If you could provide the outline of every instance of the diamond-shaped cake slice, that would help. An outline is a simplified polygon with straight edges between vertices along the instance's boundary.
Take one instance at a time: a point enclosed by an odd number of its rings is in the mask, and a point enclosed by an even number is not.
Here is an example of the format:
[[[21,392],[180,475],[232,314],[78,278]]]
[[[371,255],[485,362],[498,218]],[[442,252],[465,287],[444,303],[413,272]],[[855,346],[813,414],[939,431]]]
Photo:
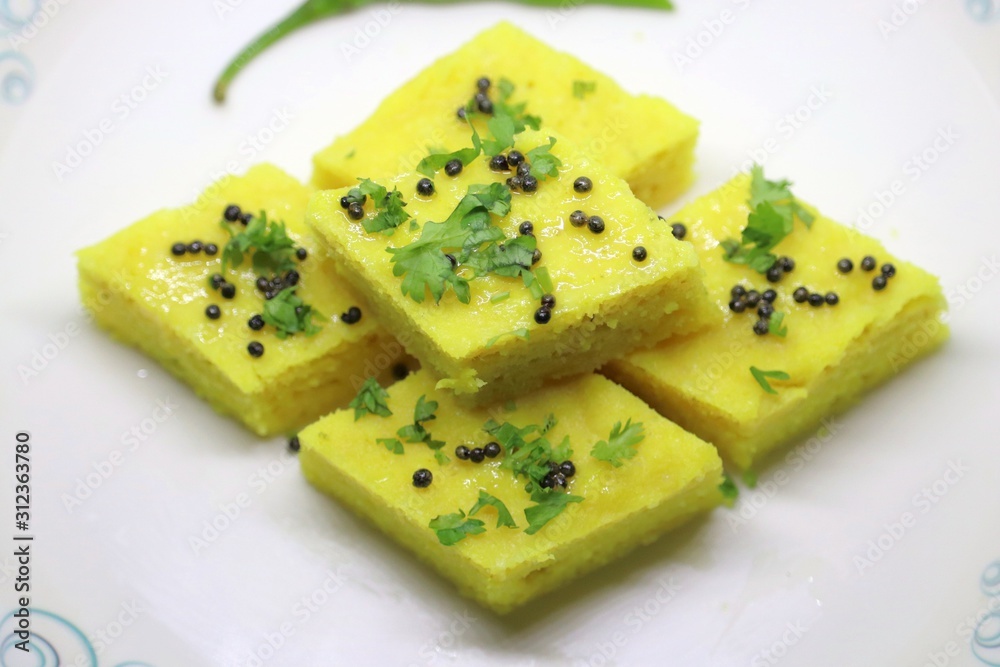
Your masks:
[[[320,246],[303,221],[310,190],[274,166],[261,165],[241,177],[227,177],[209,187],[196,203],[184,208],[159,211],[78,254],[81,297],[98,324],[120,340],[142,350],[188,384],[218,411],[236,418],[261,436],[291,432],[349,401],[368,375],[388,377],[403,348],[376,323],[363,299],[338,278]],[[276,278],[273,268],[252,266],[253,246],[247,249],[240,267],[223,270],[221,261],[231,234],[219,224],[227,207],[233,203],[260,222],[261,212],[266,213],[268,231],[283,221],[292,244],[283,254],[290,263],[280,274],[284,286],[256,287],[259,277]],[[309,322],[319,329],[309,336],[303,330],[279,339],[279,328],[268,323],[252,329],[251,318],[267,314],[267,302],[278,317],[290,318],[285,334],[301,320],[294,308],[313,308],[319,315]],[[259,222],[224,222],[235,235],[253,229]],[[198,240],[197,252],[173,253],[174,244],[189,246]],[[358,307],[361,319],[351,325],[341,316]],[[227,285],[212,285],[212,274],[222,274]],[[264,298],[267,290],[278,294],[273,302]]]
[[[718,446],[724,458],[745,469],[781,445],[818,427],[822,419],[839,413],[860,399],[864,392],[895,375],[900,369],[937,348],[949,335],[941,316],[946,304],[936,277],[889,254],[878,241],[822,216],[806,206],[806,217],[815,217],[809,229],[800,219],[769,254],[792,259],[793,270],[773,272],[771,279],[743,264],[726,261],[723,240],[739,239],[748,222],[753,178],[741,174],[728,184],[688,205],[675,218],[688,226],[687,239],[696,250],[706,271],[706,283],[723,319],[703,332],[631,354],[609,364],[602,371],[648,402],[668,418]],[[764,299],[749,304],[769,290],[776,292],[770,326],[757,324]],[[765,233],[770,216],[765,210],[754,228]],[[770,185],[758,174],[758,191],[766,198]],[[757,292],[757,297],[740,296],[740,290]]]
[[[491,170],[488,157],[479,156],[452,177],[443,168],[435,174],[433,194],[419,194],[421,173],[380,180],[378,186],[397,191],[393,207],[367,198],[362,209],[346,189],[318,192],[310,203],[307,220],[330,247],[342,274],[367,296],[378,317],[412,354],[437,374],[446,386],[480,404],[516,396],[541,384],[544,380],[587,372],[635,348],[701,328],[716,315],[701,280],[702,272],[692,245],[676,240],[667,224],[629,192],[628,185],[564,139],[529,130],[517,137],[516,149],[540,166],[548,149],[561,164],[531,192],[505,186],[515,172]]]
[[[486,76],[491,84],[484,94],[494,106],[502,97],[503,80],[513,85],[510,104],[524,103],[527,113],[540,118],[545,128],[555,130],[576,143],[613,174],[627,181],[637,198],[656,208],[679,196],[690,184],[699,123],[660,98],[626,93],[614,80],[567,54],[555,50],[508,23],[503,22],[483,32],[451,54],[441,58],[386,98],[371,116],[350,133],[340,137],[314,157],[314,184],[325,189],[353,185],[358,174],[378,179],[412,171],[430,149],[449,151],[462,148],[468,140],[467,124],[455,113],[480,91],[476,81]]]
[[[458,586],[460,592],[503,614],[589,571],[655,539],[686,520],[721,503],[722,466],[714,448],[658,415],[640,400],[602,376],[590,374],[543,388],[512,403],[468,410],[455,403],[451,395],[434,389],[435,380],[423,370],[388,388],[389,397],[371,401],[358,419],[355,410],[339,410],[300,432],[302,470],[310,483],[367,519]]]

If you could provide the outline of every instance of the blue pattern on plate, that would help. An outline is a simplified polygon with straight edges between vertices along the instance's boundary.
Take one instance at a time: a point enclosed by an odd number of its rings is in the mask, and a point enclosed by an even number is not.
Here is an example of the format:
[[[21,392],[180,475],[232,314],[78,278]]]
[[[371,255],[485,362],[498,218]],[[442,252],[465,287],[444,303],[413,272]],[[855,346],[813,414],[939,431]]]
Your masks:
[[[0,103],[18,105],[22,103],[30,96],[34,82],[35,74],[33,63],[18,50],[19,42],[25,39],[20,33],[41,10],[41,0],[34,0],[24,13],[17,14],[11,6],[11,0],[0,0]]]
[[[992,667],[1000,667],[1000,558],[986,567],[980,579],[980,587],[983,593],[992,600],[991,607],[998,607],[982,619],[975,629],[971,642],[973,653],[981,662]]]
[[[969,15],[975,20],[979,22],[986,23],[995,20],[1000,19],[1000,0],[965,0],[966,9]]]
[[[70,664],[82,667],[99,667],[98,658],[91,643],[83,632],[73,624],[59,615],[40,609],[31,609],[30,655],[35,659],[34,667],[56,667]],[[0,667],[8,667],[12,664],[7,661],[13,657],[23,658],[25,654],[14,646],[22,640],[13,632],[18,628],[12,610],[0,620]],[[114,667],[151,667],[148,663],[128,661],[119,664]],[[80,663],[79,656],[84,656],[86,662]]]

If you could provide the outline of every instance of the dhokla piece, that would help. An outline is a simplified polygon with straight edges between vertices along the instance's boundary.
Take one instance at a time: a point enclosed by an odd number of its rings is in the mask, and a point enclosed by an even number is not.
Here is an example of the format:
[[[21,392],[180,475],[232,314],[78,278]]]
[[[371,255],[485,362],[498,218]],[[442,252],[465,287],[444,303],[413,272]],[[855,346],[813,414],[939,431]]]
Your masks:
[[[815,217],[809,229],[799,219],[771,253],[792,259],[793,271],[776,270],[769,278],[743,264],[728,262],[722,240],[739,239],[750,214],[751,176],[740,175],[718,190],[691,203],[674,217],[688,226],[686,238],[697,251],[706,272],[706,283],[724,319],[703,332],[632,354],[610,363],[601,371],[642,398],[668,418],[717,446],[724,458],[741,468],[751,467],[775,449],[818,427],[822,419],[842,412],[860,399],[864,392],[895,375],[904,366],[936,349],[949,335],[940,315],[947,306],[937,279],[920,268],[891,256],[877,240],[822,216],[805,206],[806,217]],[[766,301],[760,296],[774,289],[773,316],[762,318],[758,311]],[[784,338],[775,332],[787,328]]]
[[[509,191],[504,183],[513,172],[490,170],[488,157],[478,157],[454,177],[438,171],[432,194],[419,195],[420,173],[383,180],[378,186],[396,190],[410,220],[384,232],[367,230],[380,220],[371,198],[351,216],[347,189],[317,192],[310,204],[306,220],[326,240],[344,276],[367,296],[377,316],[411,353],[443,379],[441,385],[466,396],[466,403],[484,404],[519,395],[546,380],[587,372],[639,346],[702,328],[716,314],[702,283],[695,250],[672,235],[670,226],[630,193],[627,185],[566,141],[529,130],[518,136],[516,148],[528,158],[536,147],[549,148],[561,163],[556,175],[539,182],[536,192]],[[486,204],[471,208],[471,193],[485,187]],[[510,204],[498,203],[488,198],[501,191]],[[526,288],[527,276],[539,276],[538,285]],[[492,241],[481,245],[479,239],[491,234]],[[463,255],[470,243],[478,249]],[[582,177],[589,179],[583,188],[577,181]]]
[[[662,99],[646,95],[631,96],[612,80],[570,55],[556,51],[507,22],[502,22],[475,37],[455,52],[438,60],[389,96],[366,121],[350,133],[340,137],[314,157],[314,183],[321,188],[336,188],[355,184],[358,174],[378,179],[412,171],[429,150],[453,151],[466,145],[469,133],[465,122],[455,114],[478,92],[476,82],[486,76],[492,85],[484,92],[490,104],[496,101],[502,78],[515,85],[511,103],[526,103],[526,112],[540,118],[544,129],[553,130],[575,142],[612,173],[626,180],[637,197],[654,208],[673,200],[690,186],[698,122]]]
[[[276,167],[262,164],[241,177],[227,177],[209,187],[196,203],[184,208],[161,210],[101,242],[78,252],[79,283],[83,301],[98,323],[118,339],[140,349],[184,381],[219,412],[235,417],[261,436],[291,432],[348,403],[368,375],[381,375],[386,381],[403,348],[374,321],[363,298],[336,276],[318,241],[303,223],[310,190]],[[250,260],[254,247],[247,248],[241,266],[221,268],[230,234],[220,224],[229,205],[240,206],[240,213],[257,220],[263,210],[268,219],[267,231],[283,220],[292,244],[282,252],[294,266],[291,272],[255,271]],[[280,293],[271,307],[284,306],[277,316],[291,316],[290,329],[295,330],[296,308],[311,308],[319,314],[309,324],[320,329],[309,336],[303,330],[279,339],[278,328],[257,318],[266,313],[264,292]],[[246,226],[238,220],[224,223],[236,235],[254,229],[255,221]],[[261,290],[256,284],[260,276],[280,279]],[[361,320],[348,325],[354,319],[351,307],[360,309]],[[223,277],[226,284],[211,282],[214,273]]]
[[[434,378],[423,370],[388,388],[387,418],[370,412],[357,419],[353,410],[340,410],[301,431],[301,468],[311,484],[366,518],[457,585],[461,593],[502,614],[664,534],[682,522],[721,503],[722,462],[713,447],[658,415],[640,400],[602,376],[591,374],[550,385],[511,404],[469,409],[456,404],[452,395],[436,390]],[[546,523],[531,506],[562,504],[534,500],[526,490],[526,479],[511,468],[535,456],[545,478],[555,478],[546,465],[547,450],[535,440],[537,431],[519,440],[510,433],[545,424],[550,414],[556,422],[542,437],[571,461],[574,471],[535,493],[551,501],[575,499]],[[424,422],[428,442],[436,442],[451,461],[439,463],[430,445],[407,442],[395,453],[378,440],[393,439],[399,429],[408,428],[420,398],[436,402],[437,418]],[[630,458],[596,458],[591,451],[597,443],[631,450]],[[506,526],[497,525],[504,517],[497,505],[473,512],[484,491],[510,513]],[[610,437],[617,423],[645,436],[622,442]],[[490,419],[503,428],[489,432],[483,429]]]

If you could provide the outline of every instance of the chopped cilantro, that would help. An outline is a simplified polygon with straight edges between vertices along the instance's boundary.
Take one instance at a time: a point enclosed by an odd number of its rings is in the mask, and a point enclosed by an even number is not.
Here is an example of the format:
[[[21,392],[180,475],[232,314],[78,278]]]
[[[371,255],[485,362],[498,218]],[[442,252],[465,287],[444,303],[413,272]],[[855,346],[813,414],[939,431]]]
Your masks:
[[[311,321],[315,318],[322,319],[322,315],[301,299],[296,293],[296,287],[286,287],[271,299],[264,302],[262,317],[265,323],[272,325],[278,330],[276,334],[280,340],[299,332],[303,332],[310,337],[322,329]]]
[[[374,377],[369,377],[363,384],[355,398],[350,402],[349,406],[355,409],[355,422],[366,414],[373,414],[386,417],[392,414],[385,400],[390,395],[385,391]]]
[[[393,272],[395,276],[403,276],[402,292],[417,302],[423,302],[428,290],[438,303],[449,285],[463,304],[471,301],[468,280],[457,275],[451,260],[445,253],[451,250],[459,263],[465,262],[484,243],[496,241],[504,238],[503,231],[492,223],[491,215],[504,216],[510,211],[510,190],[500,182],[487,185],[472,185],[446,221],[425,223],[417,240],[403,247],[386,249],[392,254]]]
[[[233,232],[233,225],[224,219],[220,220],[220,224],[231,236],[222,253],[222,266],[225,271],[227,267],[236,268],[241,265],[246,253],[252,253],[252,266],[258,274],[267,272],[278,273],[293,269],[295,265],[293,258],[296,246],[294,241],[288,234],[284,224],[280,222],[268,223],[267,212],[262,210],[258,216],[253,217],[245,229],[239,232]]]
[[[505,292],[498,293],[491,296],[490,301],[493,303],[497,303],[506,300],[510,297],[510,291],[503,291]]]
[[[525,490],[530,493],[542,488],[540,483],[550,471],[549,462],[559,462],[570,459],[572,455],[568,435],[557,447],[551,444],[545,435],[556,423],[554,416],[550,415],[542,426],[532,424],[519,429],[508,421],[501,424],[490,418],[482,428],[502,445],[506,453],[501,465],[518,476],[527,478]],[[536,436],[529,440],[532,435]]]
[[[484,506],[493,506],[497,511],[498,516],[496,527],[498,528],[503,527],[518,528],[514,520],[506,506],[501,500],[481,489],[479,492],[479,498],[475,505],[469,510],[468,515],[471,516],[477,514]]]
[[[442,545],[449,546],[456,544],[470,535],[476,535],[485,532],[484,522],[477,519],[468,518],[464,511],[456,513],[438,516],[430,521],[429,527],[436,531],[438,539]]]
[[[724,473],[724,477],[723,481],[718,487],[723,497],[726,504],[731,507],[739,495],[739,489],[729,475]]]
[[[416,170],[427,177],[433,178],[438,170],[442,169],[450,160],[457,159],[466,167],[482,153],[482,142],[476,130],[472,127],[472,140],[473,146],[465,148],[449,153],[434,152],[422,159],[417,165]]]
[[[473,269],[478,277],[492,273],[508,277],[514,277],[530,271],[533,253],[536,247],[536,238],[530,234],[514,238],[501,243],[490,243],[480,250],[471,254],[465,264]]]
[[[751,171],[751,195],[748,202],[751,209],[746,226],[743,230],[741,241],[727,239],[721,242],[727,261],[746,265],[757,272],[764,273],[773,266],[778,257],[770,251],[793,231],[795,218],[800,219],[807,228],[811,227],[814,216],[796,201],[790,190],[791,183],[787,180],[769,181],[764,178],[762,166],[755,164]]]
[[[775,311],[772,315],[768,323],[769,333],[782,337],[786,337],[787,333],[787,326],[783,326],[784,313]]]
[[[554,287],[547,267],[542,266],[535,270],[534,274],[539,284],[545,293],[554,293]]]
[[[387,450],[395,454],[400,455],[404,454],[404,450],[403,443],[399,440],[395,438],[380,438],[376,440],[376,442],[385,446]]]
[[[410,443],[424,443],[432,450],[437,461],[442,465],[451,461],[441,450],[446,443],[442,441],[434,440],[430,432],[425,428],[424,423],[437,419],[435,413],[438,407],[437,401],[427,401],[426,396],[422,395],[415,404],[413,422],[398,429],[396,433],[399,439],[395,438],[383,438],[375,440],[394,453],[403,454],[403,444],[400,440]]]
[[[387,235],[392,235],[397,227],[412,217],[403,209],[406,205],[402,198],[402,194],[395,188],[390,192],[384,187],[368,179],[359,179],[361,183],[359,190],[372,199],[376,212],[374,216],[363,220],[362,225],[367,233],[382,232]]]
[[[558,176],[558,167],[562,165],[562,161],[556,156],[551,153],[551,149],[555,144],[557,140],[553,137],[549,137],[549,145],[542,145],[528,151],[525,156],[531,166],[531,175],[541,181],[550,176]]]
[[[509,115],[501,113],[495,114],[487,122],[487,127],[489,134],[482,144],[483,153],[491,157],[500,154],[514,146],[514,138],[517,131],[514,118]]]
[[[529,127],[536,130],[540,127],[541,119],[526,113],[526,102],[511,104],[509,100],[515,89],[514,84],[505,78],[501,78],[497,85],[498,96],[493,105],[493,112],[486,124],[490,134],[482,143],[483,153],[490,157],[494,156],[514,147],[514,137]],[[471,118],[477,115],[475,101],[473,97],[466,106],[467,117]]]
[[[485,345],[485,348],[490,348],[499,341],[502,337],[510,335],[516,336],[524,339],[528,339],[530,335],[529,329],[522,328],[499,334],[490,338]]]
[[[574,80],[572,83],[572,93],[574,97],[582,100],[587,94],[592,93],[596,90],[596,82],[592,81]]]
[[[578,503],[583,501],[584,497],[539,488],[531,493],[531,500],[537,504],[525,508],[524,513],[529,525],[524,532],[528,534],[534,534],[562,512],[571,503]]]
[[[632,459],[637,452],[634,447],[645,438],[644,425],[640,422],[633,424],[629,418],[623,429],[620,421],[615,423],[610,434],[608,441],[602,440],[595,444],[591,451],[593,457],[610,463],[615,467],[619,467],[623,464],[621,459]]]
[[[778,370],[762,370],[751,365],[750,371],[754,378],[765,391],[770,394],[777,394],[778,392],[770,386],[768,378],[779,380],[787,380],[791,378],[788,373]]]

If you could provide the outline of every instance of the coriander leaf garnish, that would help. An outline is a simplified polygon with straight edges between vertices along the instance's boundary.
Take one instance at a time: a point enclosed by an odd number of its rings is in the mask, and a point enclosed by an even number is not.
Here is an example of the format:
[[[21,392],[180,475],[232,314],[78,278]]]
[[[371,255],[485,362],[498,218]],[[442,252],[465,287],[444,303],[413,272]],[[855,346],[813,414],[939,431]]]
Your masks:
[[[792,184],[789,180],[769,181],[764,177],[763,168],[759,165],[755,165],[751,170],[751,197],[749,204],[753,208],[764,202],[768,202],[787,222],[787,232],[791,233],[792,221],[796,216],[809,229],[815,217],[797,202],[790,190]]]
[[[491,273],[508,277],[515,277],[530,270],[533,253],[536,247],[536,240],[534,236],[526,235],[517,237],[499,244],[491,243],[480,250],[471,254],[465,264],[473,268],[477,276],[482,276]]]
[[[483,153],[491,157],[501,153],[514,146],[514,137],[517,131],[514,119],[509,115],[501,113],[495,113],[487,122],[487,128],[490,134],[482,143]]]
[[[299,332],[303,332],[307,336],[311,336],[320,331],[320,327],[313,324],[312,319],[317,318],[322,319],[322,315],[309,305],[304,302],[296,293],[296,287],[287,287],[272,298],[264,302],[262,317],[265,323],[272,325],[277,329],[276,334],[280,340]]]
[[[499,334],[490,338],[485,344],[485,348],[489,348],[496,344],[500,339],[506,336],[511,335],[524,339],[528,339],[530,335],[530,331],[525,328],[521,328]]]
[[[555,417],[551,415],[542,426],[533,424],[520,428],[508,422],[501,424],[492,419],[484,424],[483,429],[504,447],[506,453],[501,466],[512,471],[514,475],[527,478],[525,490],[530,493],[542,488],[542,481],[551,471],[550,462],[556,463],[570,459],[572,455],[568,436],[557,446],[553,446],[544,434],[556,424]],[[536,436],[529,440],[532,435]]]
[[[418,399],[414,409],[413,423],[404,426],[397,430],[396,435],[403,440],[409,443],[425,443],[434,453],[436,460],[442,465],[451,461],[441,450],[446,442],[434,440],[431,434],[423,424],[436,419],[435,411],[438,407],[438,402],[426,400],[426,396],[422,395]],[[376,440],[395,453],[402,453],[403,446],[399,439],[392,438],[385,438]]]
[[[787,333],[787,326],[783,326],[784,313],[775,311],[772,315],[768,323],[769,333],[782,337],[786,337]]]
[[[508,299],[510,296],[510,291],[505,291],[492,295],[489,300],[493,303],[498,303]]]
[[[514,137],[529,127],[536,130],[540,127],[541,119],[525,112],[526,102],[511,104],[509,100],[515,88],[514,84],[505,78],[501,78],[497,85],[498,97],[493,104],[493,111],[486,124],[490,135],[482,141],[483,154],[492,157],[514,147]],[[471,98],[465,108],[467,119],[478,116],[476,100]]]
[[[578,503],[583,501],[584,497],[548,490],[539,489],[531,493],[531,498],[536,504],[525,509],[524,513],[529,525],[524,531],[527,535],[536,533],[550,521],[563,512],[570,503]]]
[[[629,418],[623,428],[620,421],[615,423],[610,434],[608,441],[601,440],[595,444],[591,451],[593,457],[610,463],[615,467],[619,467],[623,464],[622,459],[631,459],[637,454],[635,446],[645,438],[643,423],[639,422],[632,424]]]
[[[404,454],[404,447],[402,442],[395,438],[380,438],[375,440],[376,442],[385,446],[387,450],[395,454],[400,455]]]
[[[514,520],[506,506],[501,500],[481,489],[479,492],[479,498],[475,505],[469,510],[468,515],[471,516],[477,514],[484,506],[493,506],[497,511],[498,515],[496,527],[498,528],[503,527],[518,528]]]
[[[477,131],[472,127],[472,146],[448,153],[432,153],[421,160],[415,168],[418,172],[430,178],[434,177],[437,171],[441,169],[449,162],[454,159],[459,160],[466,167],[482,153],[482,142]]]
[[[397,227],[412,217],[403,209],[406,205],[402,198],[402,194],[395,188],[390,192],[384,187],[368,179],[359,179],[361,183],[359,190],[365,195],[371,198],[375,208],[375,215],[370,218],[365,218],[361,224],[367,233],[382,232],[387,235],[392,235]]]
[[[787,180],[771,181],[765,179],[761,165],[754,165],[751,171],[751,194],[748,203],[751,209],[746,226],[743,230],[741,241],[726,239],[720,243],[725,252],[724,258],[733,263],[743,264],[760,273],[766,273],[778,259],[771,250],[793,231],[795,218],[801,220],[808,229],[815,217],[796,201],[790,190],[791,183]]]
[[[593,93],[596,89],[596,81],[590,81],[574,80],[572,83],[572,93],[575,98],[582,100],[589,93]]]
[[[561,159],[551,153],[551,148],[556,144],[556,138],[549,137],[549,145],[542,145],[530,150],[526,154],[526,158],[529,162],[531,166],[531,175],[541,181],[550,176],[558,176],[558,167],[562,165]]]
[[[429,527],[436,531],[438,539],[442,545],[449,546],[456,544],[470,535],[485,533],[484,522],[477,519],[468,518],[464,511],[456,513],[438,516],[430,521]]]
[[[390,394],[383,388],[374,377],[369,377],[364,382],[355,398],[350,402],[349,406],[355,409],[355,422],[366,414],[378,415],[382,417],[389,417],[392,413],[385,400]]]
[[[469,303],[471,299],[468,280],[457,275],[452,259],[447,256],[451,250],[456,263],[462,263],[484,243],[504,239],[503,231],[492,223],[491,215],[505,216],[510,210],[510,190],[500,182],[487,185],[472,185],[449,217],[443,222],[428,222],[424,224],[419,239],[403,247],[386,249],[392,254],[393,274],[404,277],[401,288],[403,293],[419,303],[424,300],[428,290],[438,303],[448,287],[452,288],[462,303]]]
[[[770,386],[768,379],[783,380],[790,380],[789,374],[783,371],[777,370],[762,370],[751,365],[750,371],[754,378],[765,391],[770,394],[777,394],[778,392]]]
[[[728,474],[724,473],[724,478],[718,487],[727,505],[731,507],[739,495],[739,489]]]
[[[288,236],[285,224],[280,222],[268,223],[267,212],[262,210],[258,216],[253,217],[245,229],[239,232],[233,232],[233,225],[224,219],[220,220],[220,224],[231,236],[222,253],[222,268],[237,268],[243,263],[244,255],[248,252],[252,254],[253,269],[259,273],[271,272],[276,273],[284,272],[295,268],[293,257],[296,246],[294,240]]]

